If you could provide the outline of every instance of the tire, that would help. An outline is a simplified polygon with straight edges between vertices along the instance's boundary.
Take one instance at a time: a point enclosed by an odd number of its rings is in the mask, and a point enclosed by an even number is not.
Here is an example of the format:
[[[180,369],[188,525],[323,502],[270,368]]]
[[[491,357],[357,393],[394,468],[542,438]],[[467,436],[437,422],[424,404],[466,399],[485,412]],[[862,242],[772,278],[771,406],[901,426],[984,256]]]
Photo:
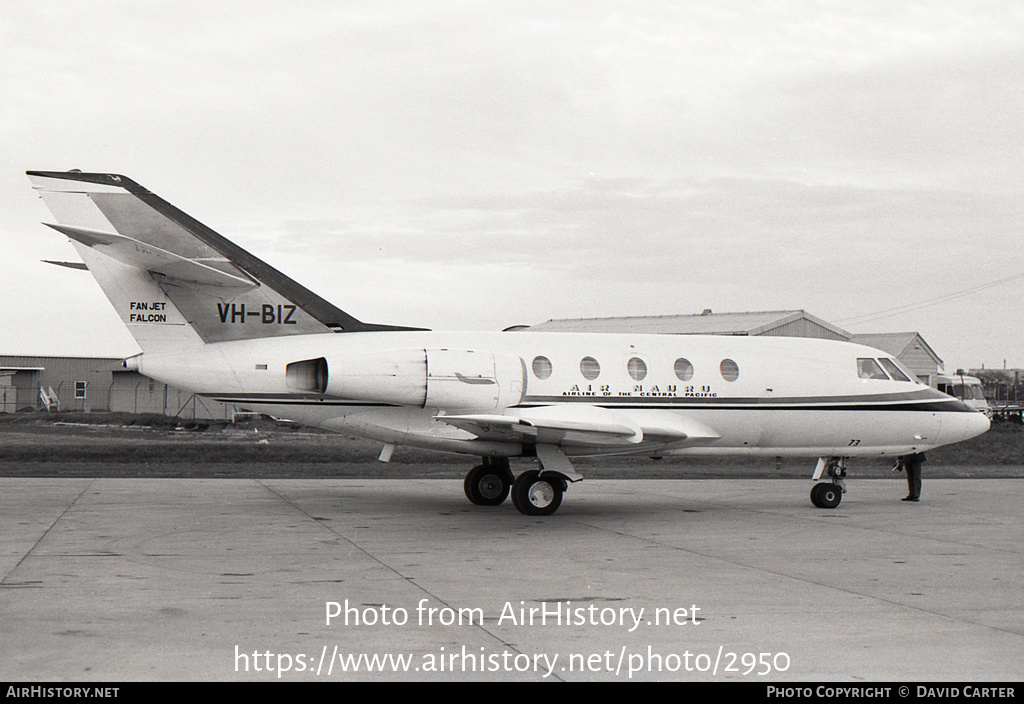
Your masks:
[[[478,465],[467,474],[464,483],[464,490],[467,497],[473,504],[484,506],[497,506],[504,502],[509,495],[512,484],[511,473],[505,468],[486,465]]]
[[[822,482],[817,484],[812,488],[811,495],[812,503],[819,508],[831,509],[835,508],[841,503],[842,497],[842,489],[839,485],[829,482]]]
[[[816,483],[812,485],[810,492],[810,499],[813,505],[817,508],[823,508],[820,502],[818,495],[818,490],[821,484]]]
[[[565,486],[564,480],[557,476],[547,477],[541,477],[538,470],[530,470],[519,475],[512,486],[512,501],[517,510],[527,516],[545,516],[553,514],[560,506]]]

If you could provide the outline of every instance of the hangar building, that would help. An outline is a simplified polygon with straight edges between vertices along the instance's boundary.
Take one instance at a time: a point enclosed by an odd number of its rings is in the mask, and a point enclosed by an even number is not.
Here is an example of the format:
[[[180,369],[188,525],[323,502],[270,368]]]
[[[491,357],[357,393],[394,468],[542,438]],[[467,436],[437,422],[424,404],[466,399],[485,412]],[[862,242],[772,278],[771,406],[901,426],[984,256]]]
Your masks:
[[[0,355],[0,412],[9,413],[27,409],[39,410],[46,409],[70,411],[111,411],[131,413],[153,413],[192,419],[231,419],[235,407],[198,397],[187,392],[150,379],[132,371],[125,370],[119,358],[95,358]]]

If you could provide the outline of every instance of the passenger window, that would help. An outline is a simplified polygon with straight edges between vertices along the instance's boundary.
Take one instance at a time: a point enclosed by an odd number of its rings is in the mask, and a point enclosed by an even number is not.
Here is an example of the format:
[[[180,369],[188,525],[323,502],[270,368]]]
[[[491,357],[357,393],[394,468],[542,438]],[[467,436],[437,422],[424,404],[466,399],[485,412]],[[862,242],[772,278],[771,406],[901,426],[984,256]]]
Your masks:
[[[646,376],[648,371],[646,363],[641,358],[633,357],[628,362],[627,367],[629,375],[636,381],[642,381]]]
[[[681,381],[688,381],[693,378],[694,369],[690,361],[684,358],[678,358],[674,364],[674,371],[677,378]]]
[[[907,375],[903,373],[893,360],[886,358],[880,358],[879,360],[883,367],[894,380],[910,382],[911,380]]]
[[[532,369],[535,376],[539,379],[544,380],[549,378],[552,373],[552,364],[549,359],[543,356],[536,356],[532,363]]]
[[[870,358],[858,358],[857,362],[858,372],[858,376],[862,379],[873,379],[888,380],[888,377],[876,361]]]
[[[600,375],[600,365],[597,360],[592,357],[588,356],[582,359],[580,363],[580,369],[583,376],[588,380],[594,380]]]
[[[723,359],[720,365],[720,371],[722,376],[726,381],[731,382],[736,381],[739,375],[739,371],[737,363],[730,359]]]

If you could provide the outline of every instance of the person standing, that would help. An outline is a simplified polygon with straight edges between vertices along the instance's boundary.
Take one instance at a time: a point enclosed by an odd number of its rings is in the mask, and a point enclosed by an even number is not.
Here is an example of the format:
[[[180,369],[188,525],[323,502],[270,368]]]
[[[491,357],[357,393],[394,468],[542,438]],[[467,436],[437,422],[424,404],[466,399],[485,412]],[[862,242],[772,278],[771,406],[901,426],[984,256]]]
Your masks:
[[[927,459],[924,452],[920,452],[900,457],[897,461],[897,469],[901,469],[905,471],[908,485],[908,495],[901,500],[911,502],[918,502],[920,498],[922,483],[921,473],[923,464]]]

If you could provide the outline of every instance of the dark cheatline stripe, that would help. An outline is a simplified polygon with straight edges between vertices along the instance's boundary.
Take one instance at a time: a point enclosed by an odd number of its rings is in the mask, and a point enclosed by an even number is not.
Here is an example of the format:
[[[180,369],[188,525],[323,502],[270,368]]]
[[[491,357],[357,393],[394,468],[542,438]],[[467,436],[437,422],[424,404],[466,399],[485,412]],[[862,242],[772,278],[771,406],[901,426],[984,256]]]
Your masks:
[[[236,396],[224,396],[201,394],[218,402],[242,405],[246,404],[302,406],[315,407],[335,406],[346,407],[398,407],[398,405],[378,402],[330,399],[317,399],[288,397],[284,396],[276,398],[249,396],[244,397]]]
[[[871,411],[878,412],[976,412],[956,399],[943,399],[930,396],[925,399],[916,400],[911,396],[886,395],[873,402],[867,401],[868,397],[835,397],[769,400],[763,399],[692,398],[655,398],[645,401],[632,397],[573,396],[567,397],[530,397],[514,408],[527,408],[557,404],[578,403],[606,408],[629,409],[716,410],[733,410],[831,412]],[[240,404],[264,404],[321,407],[326,406],[371,407],[396,407],[398,404],[330,398],[313,395],[263,394],[234,395],[226,394],[203,394],[220,402]]]
[[[845,411],[969,412],[976,412],[960,401],[930,389],[923,389],[911,393],[805,397],[760,398],[754,397],[708,397],[650,396],[646,397],[626,396],[527,396],[520,407],[579,402],[609,408],[654,408],[686,410],[726,409],[733,410]]]
[[[765,406],[823,404],[846,404],[850,403],[865,404],[921,402],[960,402],[955,399],[931,389],[922,389],[908,393],[892,393],[855,395],[752,397],[685,396],[656,393],[640,396],[615,396],[583,395],[555,396],[529,395],[526,400],[530,402],[549,403],[563,402],[580,399],[599,400],[602,404],[637,403],[648,403],[660,401],[667,403],[684,403],[692,405],[719,405],[723,404],[753,406]]]

